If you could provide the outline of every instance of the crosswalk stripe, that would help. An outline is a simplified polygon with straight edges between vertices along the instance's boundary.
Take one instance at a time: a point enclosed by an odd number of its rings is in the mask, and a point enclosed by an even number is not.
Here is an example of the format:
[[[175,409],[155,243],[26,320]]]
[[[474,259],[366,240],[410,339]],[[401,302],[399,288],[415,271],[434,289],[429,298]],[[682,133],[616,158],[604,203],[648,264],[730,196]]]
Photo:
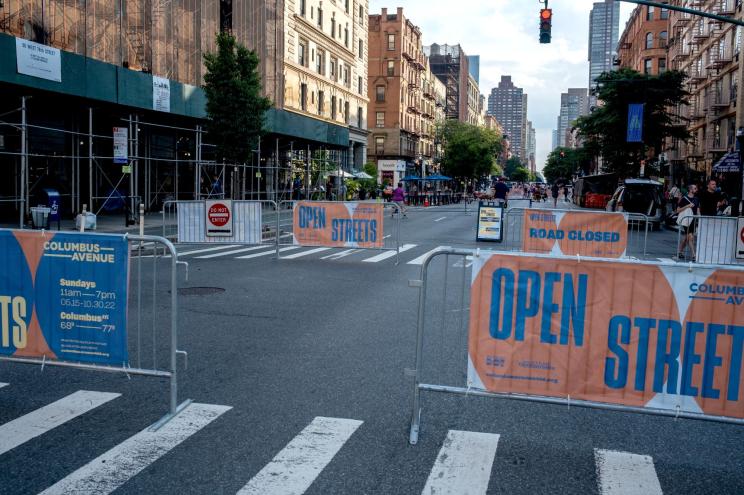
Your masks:
[[[349,419],[317,417],[283,449],[254,477],[239,491],[237,495],[300,495],[304,493],[350,437],[363,422]]]
[[[297,253],[290,255],[284,257],[284,259],[295,259],[314,254],[327,251],[331,249],[332,248],[325,247],[321,247],[323,248],[318,248],[307,251],[302,251],[304,252]]]
[[[358,249],[349,249],[343,251],[330,254],[321,258],[323,260],[330,259],[337,260],[355,253],[359,251]]]
[[[599,489],[600,495],[662,495],[663,493],[655,470],[653,460],[650,456],[607,450],[595,449],[595,458]]]
[[[426,483],[423,494],[486,494],[500,436],[496,434],[450,430],[449,431]]]
[[[0,455],[77,417],[120,396],[118,393],[97,392],[80,390],[63,398],[0,426]]]
[[[196,257],[196,259],[209,259],[243,253],[262,249],[266,249],[268,247],[265,245],[260,245],[258,246],[254,246],[235,250],[227,251],[223,251],[207,255],[201,256]]]
[[[148,428],[136,434],[87,464],[42,492],[42,495],[51,495],[76,493],[104,495],[112,492],[141,471],[230,409],[232,407],[226,406],[193,403],[155,432]]]
[[[10,384],[6,383],[0,382],[0,388],[2,388],[7,386]]]
[[[240,246],[238,245],[222,245],[216,247],[194,250],[190,251],[178,252],[178,257],[183,256],[203,253],[216,251],[226,249],[230,249],[235,248]]]
[[[438,223],[439,222],[447,218],[446,216],[444,217],[442,217],[434,220],[434,222]]]
[[[425,253],[417,258],[408,262],[407,264],[412,265],[422,265],[427,257],[432,254],[444,250],[451,248],[448,246],[438,246],[438,247]]]
[[[396,256],[396,250],[389,250],[391,251],[386,251],[376,256],[363,260],[364,262],[371,263],[376,263],[390,258]],[[400,253],[407,251],[416,247],[416,244],[405,244],[400,247]]]
[[[271,255],[276,253],[276,249],[272,249],[272,250],[264,252],[238,257],[235,259],[242,259],[240,260],[251,259]],[[299,249],[302,246],[288,246],[290,247],[281,248],[278,252],[282,253],[287,251]]]

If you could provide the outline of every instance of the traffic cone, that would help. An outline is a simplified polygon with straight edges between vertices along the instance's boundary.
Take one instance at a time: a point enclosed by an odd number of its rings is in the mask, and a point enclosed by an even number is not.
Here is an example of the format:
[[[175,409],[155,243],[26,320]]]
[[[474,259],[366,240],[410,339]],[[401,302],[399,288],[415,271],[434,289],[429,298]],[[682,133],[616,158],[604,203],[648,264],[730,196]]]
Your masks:
[[[428,195],[426,198],[425,196],[424,207],[428,207],[430,206],[429,201]]]

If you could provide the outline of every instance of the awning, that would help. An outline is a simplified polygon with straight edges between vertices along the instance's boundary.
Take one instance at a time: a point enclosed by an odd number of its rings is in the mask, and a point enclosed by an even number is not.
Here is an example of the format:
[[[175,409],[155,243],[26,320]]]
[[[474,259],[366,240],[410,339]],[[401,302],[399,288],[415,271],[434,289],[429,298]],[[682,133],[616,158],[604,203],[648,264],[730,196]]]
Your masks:
[[[740,155],[738,151],[728,153],[721,158],[713,167],[713,172],[722,173],[741,172]]]
[[[402,179],[400,180],[402,181],[416,181],[423,180],[421,177],[414,175],[406,177]]]

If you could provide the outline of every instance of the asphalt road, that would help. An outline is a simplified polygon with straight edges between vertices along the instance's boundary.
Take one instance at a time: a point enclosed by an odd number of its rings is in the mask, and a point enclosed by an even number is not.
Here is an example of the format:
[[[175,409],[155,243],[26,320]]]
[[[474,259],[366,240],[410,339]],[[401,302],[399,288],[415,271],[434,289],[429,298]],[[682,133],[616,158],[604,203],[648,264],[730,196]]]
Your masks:
[[[272,259],[270,247],[219,256],[243,248],[182,246],[180,258],[190,263],[189,280],[180,282],[181,287],[213,287],[219,293],[180,296],[179,347],[188,351],[188,367],[179,376],[179,397],[201,404],[161,437],[140,434],[167,411],[168,385],[163,379],[0,363],[0,420],[0,494],[69,493],[84,487],[79,493],[234,494],[246,486],[246,493],[369,494],[435,493],[442,482],[459,473],[474,488],[485,479],[488,494],[591,493],[744,494],[744,431],[741,426],[514,401],[424,393],[421,437],[416,447],[408,444],[413,380],[404,370],[414,368],[417,291],[407,281],[419,278],[421,255],[443,246],[474,248],[504,247],[488,243],[475,244],[475,216],[458,207],[412,210],[401,221],[401,245],[415,245],[402,253],[397,266],[393,257],[372,261],[380,252],[333,249],[282,260]],[[433,264],[423,379],[436,383],[464,386],[464,336],[467,296],[461,284],[470,277],[468,260],[442,256]],[[141,319],[154,322],[160,334],[155,343],[160,366],[166,361],[167,287],[159,285],[159,300],[153,304],[146,293]],[[163,276],[168,260],[143,257],[140,275],[148,288],[153,276]],[[649,233],[653,253],[673,253],[676,232]],[[82,397],[44,415],[44,408],[81,390],[119,394]],[[612,492],[613,481],[647,487],[635,492]],[[310,247],[282,252],[284,257],[310,252]],[[144,344],[144,361],[151,359],[152,347]],[[136,305],[130,305],[130,323],[137,320]],[[84,411],[67,419],[72,404]],[[395,235],[391,224],[385,234]]]

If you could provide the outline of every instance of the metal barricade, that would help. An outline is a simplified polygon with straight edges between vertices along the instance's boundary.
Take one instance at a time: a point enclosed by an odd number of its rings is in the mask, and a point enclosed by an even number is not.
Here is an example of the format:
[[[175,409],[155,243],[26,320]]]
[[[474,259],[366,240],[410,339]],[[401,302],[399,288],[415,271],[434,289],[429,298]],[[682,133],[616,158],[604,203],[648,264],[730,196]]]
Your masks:
[[[298,246],[322,249],[331,248],[395,252],[396,259],[395,264],[399,264],[402,213],[396,203],[359,202],[307,201],[281,201],[279,205],[279,211],[283,213],[276,217],[275,229],[278,234],[276,248],[276,259],[283,259],[281,254],[286,251],[291,251]],[[364,243],[336,241],[330,239],[320,240],[316,242],[306,242],[297,238],[295,234],[295,210],[299,202],[315,205],[326,205],[332,207],[339,205],[346,206],[343,217],[347,219],[351,219],[348,213],[350,206],[358,207],[368,205],[382,208],[383,232],[376,232],[376,236],[382,235],[382,242],[377,246],[363,246]],[[333,228],[333,224],[327,222],[333,222],[333,217],[325,220],[324,230]],[[392,226],[383,220],[389,215],[394,221]],[[405,209],[406,214],[411,209]]]
[[[190,201],[167,201],[163,203],[162,216],[162,236],[176,243],[182,242],[185,233],[198,233],[199,240],[188,239],[187,244],[233,244],[256,245],[264,244],[273,245],[277,244],[276,227],[278,219],[282,216],[282,212],[277,208],[277,203],[271,200],[233,200],[232,204],[235,215],[233,222],[237,227],[232,237],[209,237],[202,235],[206,229],[206,200],[192,200]],[[248,226],[251,221],[260,223],[260,234],[253,235],[249,230]],[[195,237],[189,234],[190,239]]]
[[[448,249],[430,254],[423,262],[419,279],[409,280],[408,285],[418,290],[415,367],[405,370],[405,375],[413,378],[409,439],[410,444],[417,445],[422,422],[422,392],[434,392],[458,395],[507,399],[626,412],[641,413],[676,418],[698,419],[744,425],[740,407],[737,415],[704,413],[694,409],[683,409],[649,404],[645,401],[621,403],[616,401],[581,400],[569,395],[537,395],[533,393],[487,391],[470,379],[475,366],[471,353],[483,334],[472,335],[474,323],[495,318],[493,307],[482,307],[489,295],[471,293],[479,275],[471,271],[472,260],[493,255],[525,261],[529,278],[537,277],[535,262],[540,261],[552,272],[560,262],[607,264],[615,264],[618,271],[627,272],[633,267],[639,272],[649,273],[657,268],[676,268],[677,274],[694,275],[703,281],[717,269],[726,269],[744,279],[744,269],[711,265],[702,265],[693,269],[666,262],[657,262],[617,259],[578,260],[573,257],[563,257],[469,250]],[[581,370],[594,370],[605,364],[605,354],[597,354],[593,349],[587,354],[593,358],[601,357],[597,363],[583,363],[574,365]],[[551,365],[565,360],[570,351],[556,356],[556,363],[535,363],[541,370],[552,370]],[[535,305],[539,303],[529,295],[523,296],[530,301],[521,309],[535,311],[530,317],[539,317]],[[497,362],[502,356],[492,355],[494,369],[502,373],[510,373],[511,368]],[[735,361],[741,354],[732,342],[731,357],[731,369],[741,371]],[[514,290],[527,292],[526,284],[520,280]],[[501,271],[507,264],[500,260],[492,266]],[[507,374],[499,377],[519,381],[522,377]],[[604,335],[595,341],[606,345],[610,337]],[[695,345],[688,332],[685,345]],[[659,270],[657,276],[663,278],[671,273]],[[708,294],[703,289],[699,289],[702,301]],[[680,356],[695,352],[679,349]],[[505,318],[497,308],[495,319]],[[503,295],[499,284],[499,299],[511,297]],[[687,398],[681,390],[678,394],[680,400]],[[649,302],[645,300],[638,305],[646,308]],[[607,283],[603,276],[599,278],[602,285]],[[506,299],[516,304],[518,312],[520,302]],[[481,315],[471,314],[477,307]],[[520,318],[516,313],[509,313],[510,317]],[[491,338],[495,339],[494,330],[491,326]],[[730,272],[723,279],[732,280]],[[550,332],[558,333],[558,329],[551,327]],[[678,284],[686,289],[690,284]],[[628,377],[627,382],[632,386],[633,381]],[[547,377],[551,376],[550,371],[544,371]],[[659,301],[660,307],[668,303]],[[514,345],[510,342],[504,346]]]
[[[177,269],[179,265],[188,267],[187,263],[177,261],[175,246],[163,237],[147,235],[137,236],[133,235],[115,236],[104,234],[65,233],[57,235],[69,236],[73,250],[77,244],[90,245],[97,240],[109,238],[125,239],[127,244],[128,279],[124,273],[127,290],[127,301],[117,301],[117,293],[83,281],[73,281],[60,295],[50,290],[48,300],[57,301],[69,314],[60,316],[62,331],[70,331],[84,322],[97,321],[87,314],[81,316],[76,313],[99,311],[123,311],[126,315],[126,325],[125,346],[127,359],[119,365],[82,359],[78,360],[64,359],[54,355],[50,347],[45,351],[36,351],[23,357],[13,354],[0,356],[0,361],[44,366],[56,366],[95,371],[164,378],[169,381],[168,413],[154,425],[153,429],[159,428],[191,403],[190,399],[179,404],[178,397],[178,354],[187,359],[187,352],[178,349],[179,313],[178,277]],[[98,323],[85,323],[103,334],[120,330],[107,323],[114,323],[105,315]],[[42,256],[69,257],[61,254],[51,254],[51,248],[46,248],[55,238],[55,234],[41,232],[35,235],[43,236],[49,241],[42,250]],[[93,346],[86,352],[86,345],[92,342],[79,342],[81,353],[95,354]],[[160,256],[158,248],[153,256],[145,246],[158,245],[166,255]],[[102,256],[112,251],[101,247]],[[168,309],[163,311],[163,300],[167,301]]]
[[[504,222],[504,248],[510,251],[529,252],[531,248],[534,252],[546,254],[552,252],[548,245],[525,247],[526,231],[526,215],[532,213],[542,216],[552,216],[555,220],[555,229],[560,228],[559,216],[572,215],[592,216],[596,219],[590,224],[583,224],[587,232],[603,232],[612,230],[611,219],[622,214],[625,218],[627,225],[627,242],[624,257],[645,258],[647,255],[648,233],[652,225],[647,215],[626,212],[622,213],[588,210],[532,209],[524,207],[513,207],[506,211]],[[596,240],[587,236],[583,239],[571,240],[571,248],[581,252],[564,252],[559,254],[590,256],[591,247]]]
[[[744,265],[744,252],[740,255],[737,251],[737,242],[741,234],[739,230],[739,221],[738,217],[714,216],[691,216],[687,226],[678,226],[677,239],[673,259],[680,261],[689,261],[697,263],[724,265]]]

